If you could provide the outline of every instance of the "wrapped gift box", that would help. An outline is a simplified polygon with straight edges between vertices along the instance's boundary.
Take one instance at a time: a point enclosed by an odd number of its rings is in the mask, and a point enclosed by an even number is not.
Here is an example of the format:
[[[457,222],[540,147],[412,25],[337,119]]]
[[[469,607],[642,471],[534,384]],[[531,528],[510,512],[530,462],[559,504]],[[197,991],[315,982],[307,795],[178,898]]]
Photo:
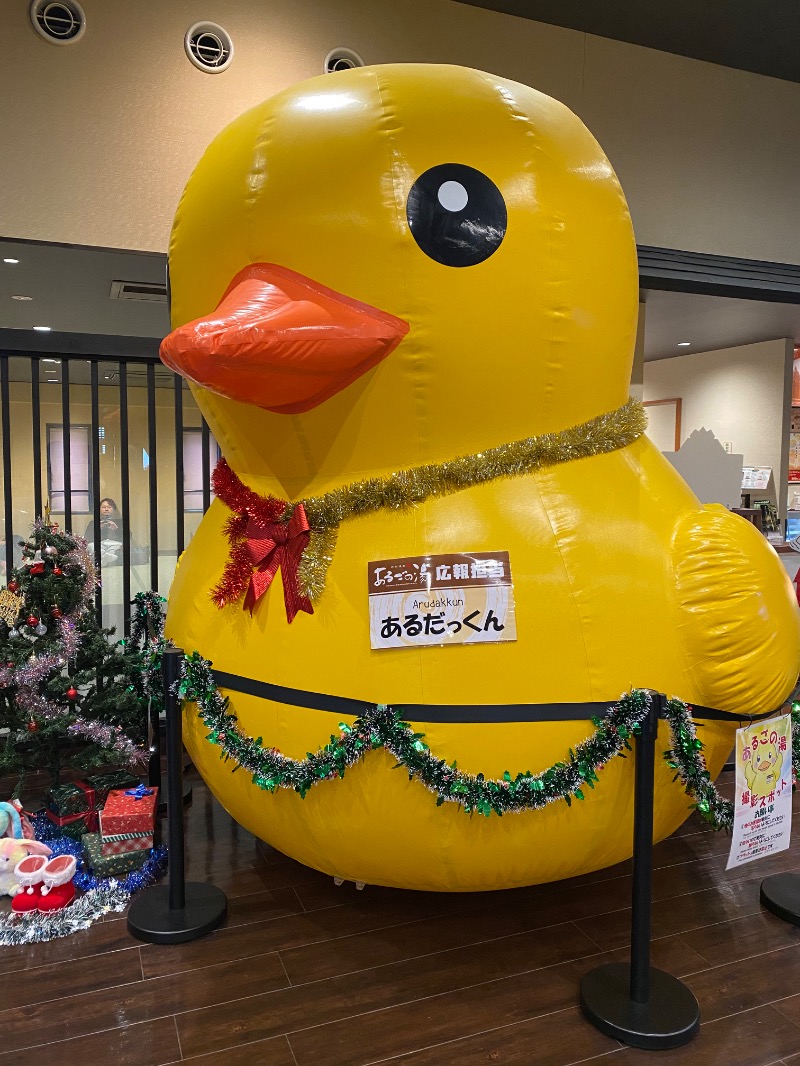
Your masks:
[[[124,875],[140,868],[151,854],[149,850],[143,850],[108,856],[102,855],[102,844],[100,834],[92,833],[84,835],[82,839],[86,861],[95,876],[107,877]]]
[[[79,814],[96,810],[98,805],[96,791],[88,781],[77,781],[50,789],[45,793],[44,802],[47,811],[60,817]]]
[[[141,832],[112,835],[101,835],[101,848],[103,856],[126,854],[132,852],[152,849],[154,841],[154,835],[152,829],[148,832]]]
[[[52,825],[57,835],[64,835],[80,841],[84,834],[94,832],[98,827],[98,812],[93,810],[72,814],[58,815],[47,809],[45,813],[47,818]]]
[[[137,787],[140,783],[139,779],[126,770],[117,770],[106,773],[87,776],[86,781],[94,790],[96,798],[96,806],[99,808],[103,807],[109,793],[113,790],[123,790]]]
[[[157,788],[148,789],[143,786],[129,790],[115,790],[110,792],[100,816],[100,832],[103,837],[117,837],[133,833],[153,833],[154,823],[157,801]]]

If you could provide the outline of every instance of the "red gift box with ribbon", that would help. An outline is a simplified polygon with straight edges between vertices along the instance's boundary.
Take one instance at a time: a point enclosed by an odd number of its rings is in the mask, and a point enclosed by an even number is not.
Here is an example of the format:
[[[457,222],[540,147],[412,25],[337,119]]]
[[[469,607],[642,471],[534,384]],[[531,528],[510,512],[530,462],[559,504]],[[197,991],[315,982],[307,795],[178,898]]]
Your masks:
[[[157,799],[157,789],[140,786],[135,789],[111,791],[100,814],[100,832],[102,837],[111,836],[120,836],[137,833],[153,833]]]

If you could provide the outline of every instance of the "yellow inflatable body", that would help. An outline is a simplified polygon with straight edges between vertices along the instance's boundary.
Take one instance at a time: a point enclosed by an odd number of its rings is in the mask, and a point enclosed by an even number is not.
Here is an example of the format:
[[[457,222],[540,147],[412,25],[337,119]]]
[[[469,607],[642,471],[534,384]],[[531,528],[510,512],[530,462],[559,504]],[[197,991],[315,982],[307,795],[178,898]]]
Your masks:
[[[449,66],[396,65],[344,71],[295,86],[238,118],[213,142],[186,186],[169,248],[174,335],[165,344],[164,359],[185,374],[231,469],[255,493],[295,501],[410,468],[451,460],[544,433],[557,433],[619,408],[627,402],[638,298],[636,249],[626,202],[610,164],[583,124],[562,105],[528,87],[483,73]],[[342,522],[321,597],[288,623],[281,570],[250,612],[239,599],[220,609],[210,597],[229,561],[228,507],[217,498],[179,564],[170,599],[166,632],[187,651],[199,650],[219,671],[309,694],[424,708],[412,721],[435,754],[488,778],[551,766],[594,729],[589,721],[493,721],[492,707],[611,701],[635,685],[664,691],[697,705],[750,714],[778,708],[797,680],[800,628],[792,587],[772,549],[752,526],[719,507],[704,507],[646,437],[625,446],[516,477],[500,477],[402,509],[382,508]],[[633,760],[612,760],[585,801],[487,819],[443,804],[381,749],[306,795],[264,792],[222,760],[193,707],[186,710],[185,739],[196,765],[223,806],[247,829],[303,863],[341,878],[418,890],[487,890],[555,880],[614,864],[631,853]],[[442,553],[509,552],[516,606],[516,641],[370,650],[367,564]],[[296,758],[316,749],[355,716],[228,691],[241,730]],[[655,812],[656,838],[671,833],[688,814],[690,801],[659,758]],[[716,775],[732,747],[734,725],[708,720],[701,732],[710,769]],[[467,721],[437,721],[439,705],[471,707]],[[658,751],[669,746],[662,722]]]

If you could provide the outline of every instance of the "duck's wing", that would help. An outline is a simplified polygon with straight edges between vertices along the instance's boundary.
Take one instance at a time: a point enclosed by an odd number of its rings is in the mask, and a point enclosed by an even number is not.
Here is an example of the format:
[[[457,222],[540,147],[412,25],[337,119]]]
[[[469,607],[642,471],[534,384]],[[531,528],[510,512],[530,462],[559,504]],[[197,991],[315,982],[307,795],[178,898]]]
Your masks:
[[[702,693],[704,705],[737,713],[758,713],[778,708],[790,693],[800,672],[800,612],[792,583],[773,548],[752,524],[715,503],[689,513],[676,525],[671,554],[674,581],[676,621],[693,690]]]

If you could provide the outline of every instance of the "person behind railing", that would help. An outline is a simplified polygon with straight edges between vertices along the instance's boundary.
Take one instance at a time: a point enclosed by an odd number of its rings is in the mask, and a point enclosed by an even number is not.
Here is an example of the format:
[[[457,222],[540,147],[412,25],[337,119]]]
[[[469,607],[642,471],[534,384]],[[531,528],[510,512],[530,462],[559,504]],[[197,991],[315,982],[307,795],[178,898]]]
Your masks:
[[[103,498],[100,503],[100,534],[99,551],[96,553],[102,566],[121,565],[124,533],[122,517],[114,500],[110,498]],[[84,536],[89,543],[90,550],[94,550],[94,519],[88,523]]]
[[[128,537],[130,564],[133,566],[148,562],[150,555],[149,547],[136,545],[131,536],[129,529],[112,498],[104,498],[100,504],[100,550],[96,554],[102,566],[114,566],[123,564],[123,541]],[[87,525],[85,535],[90,551],[94,552],[94,520]]]

